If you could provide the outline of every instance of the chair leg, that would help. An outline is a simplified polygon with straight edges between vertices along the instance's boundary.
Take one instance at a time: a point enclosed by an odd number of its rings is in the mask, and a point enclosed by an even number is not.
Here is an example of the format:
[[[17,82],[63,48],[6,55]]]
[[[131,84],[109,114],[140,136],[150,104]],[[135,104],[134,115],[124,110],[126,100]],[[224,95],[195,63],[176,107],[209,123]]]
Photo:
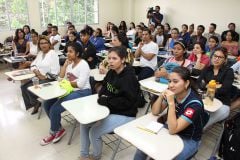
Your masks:
[[[119,137],[119,139],[115,149],[111,158],[111,160],[114,160],[115,157],[117,152],[122,139]]]
[[[149,104],[148,104],[145,112],[145,116],[147,114],[151,105],[150,101]]]
[[[152,97],[151,99],[151,94],[149,93],[148,92],[149,100],[145,113],[145,115],[148,113],[149,109],[151,106],[151,101]]]
[[[42,112],[43,108],[44,107],[40,106],[40,111],[38,113],[38,119],[40,119]]]
[[[72,138],[77,124],[77,120],[75,120],[73,125],[71,133],[69,138],[68,145],[71,145]]]
[[[221,140],[224,130],[224,122],[226,121],[222,121],[221,123],[222,129],[216,143],[212,152],[211,157],[215,156],[220,144]]]

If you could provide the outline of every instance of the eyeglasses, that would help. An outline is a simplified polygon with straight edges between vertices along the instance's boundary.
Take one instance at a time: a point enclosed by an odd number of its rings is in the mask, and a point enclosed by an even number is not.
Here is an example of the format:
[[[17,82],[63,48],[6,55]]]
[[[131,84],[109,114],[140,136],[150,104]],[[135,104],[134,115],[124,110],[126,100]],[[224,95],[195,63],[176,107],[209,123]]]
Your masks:
[[[218,56],[215,54],[212,56],[216,59],[224,59],[226,57]]]

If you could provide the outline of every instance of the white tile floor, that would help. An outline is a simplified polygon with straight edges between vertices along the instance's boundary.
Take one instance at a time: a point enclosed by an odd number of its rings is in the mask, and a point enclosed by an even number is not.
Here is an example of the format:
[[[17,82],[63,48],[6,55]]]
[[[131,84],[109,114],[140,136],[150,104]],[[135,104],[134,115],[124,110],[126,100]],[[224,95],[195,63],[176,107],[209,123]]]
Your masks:
[[[6,80],[7,78],[4,74],[5,71],[9,71],[6,69],[6,65],[0,63],[0,160],[77,160],[79,156],[80,149],[79,142],[79,129],[78,127],[75,133],[71,145],[66,145],[70,134],[70,125],[63,122],[63,125],[69,133],[57,144],[50,144],[46,146],[40,146],[39,143],[42,138],[48,134],[49,125],[49,121],[47,117],[44,112],[39,120],[37,119],[37,115],[31,115],[31,110],[26,112],[21,95],[20,88],[19,89],[20,83],[18,82],[13,83]],[[206,133],[202,141],[201,147],[198,153],[195,158],[199,160],[204,160],[208,159],[210,155],[214,145],[214,140],[209,140],[210,134]],[[119,152],[116,156],[115,160],[131,160],[135,152],[135,147],[131,147],[126,150]],[[112,153],[111,149],[104,145],[103,150],[103,155],[102,160],[107,160],[111,158]]]

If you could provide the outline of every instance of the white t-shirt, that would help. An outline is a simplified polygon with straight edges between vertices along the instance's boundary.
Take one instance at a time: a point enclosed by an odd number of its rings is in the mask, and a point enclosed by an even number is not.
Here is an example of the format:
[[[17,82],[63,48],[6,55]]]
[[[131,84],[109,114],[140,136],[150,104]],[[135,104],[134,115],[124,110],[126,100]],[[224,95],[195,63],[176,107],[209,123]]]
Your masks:
[[[159,36],[160,35],[156,35],[156,42],[158,45],[162,45],[164,39],[163,35]]]
[[[33,42],[29,42],[30,48],[30,54],[33,55],[37,55],[38,51],[38,45],[37,44],[33,44]]]
[[[240,61],[237,62],[231,67],[234,71],[235,73],[237,71],[239,75],[240,73]]]
[[[135,35],[136,34],[136,30],[134,28],[132,29],[127,31],[126,35]]]
[[[156,69],[157,65],[157,59],[158,49],[158,45],[152,41],[147,44],[144,44],[142,48],[142,51],[146,54],[155,54],[155,56],[150,60],[145,59],[142,55],[140,58],[140,63],[142,67],[149,67],[153,69],[154,70]]]
[[[72,69],[73,63],[69,64],[66,69],[65,78],[73,82],[77,82],[77,84],[78,88],[74,88],[74,90],[91,89],[90,83],[89,81],[90,73],[90,69],[88,63],[84,60],[83,59],[73,68]]]
[[[58,34],[54,36],[51,36],[50,39],[51,45],[54,41],[58,41],[54,46],[54,50],[58,53],[61,42],[61,36]]]
[[[37,69],[38,70],[39,70],[42,75],[46,75],[47,72],[58,75],[60,70],[59,58],[55,51],[54,50],[50,50],[49,52],[45,54],[41,51],[38,53],[36,58],[31,64],[31,70]]]

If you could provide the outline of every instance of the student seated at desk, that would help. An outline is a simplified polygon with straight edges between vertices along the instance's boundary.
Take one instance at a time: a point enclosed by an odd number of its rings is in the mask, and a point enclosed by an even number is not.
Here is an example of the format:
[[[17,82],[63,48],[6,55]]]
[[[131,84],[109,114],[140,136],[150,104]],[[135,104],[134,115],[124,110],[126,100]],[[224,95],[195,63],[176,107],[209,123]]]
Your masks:
[[[95,68],[97,63],[96,50],[95,46],[90,42],[90,35],[87,30],[84,29],[80,31],[80,39],[81,39],[80,43],[83,49],[83,53],[82,58],[86,60],[88,63],[90,67],[90,69],[91,69]]]
[[[165,46],[165,50],[171,52],[172,52],[174,47],[174,43],[179,40],[179,32],[178,28],[173,28],[171,31],[171,37],[169,38],[168,39]]]
[[[166,128],[168,128],[170,134],[176,134],[180,136],[183,141],[184,147],[180,154],[174,160],[185,160],[192,156],[196,152],[197,152],[201,141],[202,131],[204,126],[207,122],[208,118],[208,114],[204,110],[204,106],[202,101],[196,93],[191,87],[190,78],[190,72],[187,68],[181,67],[176,67],[169,76],[169,80],[168,89],[161,94],[159,96],[152,106],[152,113],[155,115],[159,115],[167,107],[167,115]],[[134,160],[147,160],[147,155],[138,149],[134,157]],[[159,155],[161,155],[161,150],[159,150]]]
[[[105,50],[105,44],[104,46],[105,40],[103,38],[102,34],[102,30],[99,28],[98,28],[92,33],[94,34],[90,37],[90,41],[95,47],[97,52],[99,52],[103,50]]]
[[[192,67],[191,61],[185,58],[186,54],[186,49],[184,43],[180,42],[182,41],[177,41],[174,43],[173,52],[173,56],[165,60],[163,64],[155,73],[155,77],[160,78],[168,78],[168,74],[174,67],[179,66],[185,67],[189,69],[193,68]]]
[[[29,51],[29,49],[27,45],[27,40],[25,38],[25,34],[23,30],[24,29],[16,29],[15,34],[15,36],[13,40],[13,45],[12,45],[14,52],[15,56],[19,56],[18,55],[20,56],[27,55],[27,54]]]
[[[126,48],[128,54],[127,55],[126,59],[125,59],[128,64],[132,64],[134,60],[134,58],[133,54],[129,48],[128,41],[128,39],[125,33],[121,32],[119,33],[112,38],[112,42],[111,43],[114,47],[123,46]],[[100,63],[99,68],[100,74],[106,74],[108,70],[107,60],[108,59],[107,57]]]
[[[206,85],[212,80],[216,80],[217,83],[219,83],[216,90],[215,97],[220,100],[223,104],[223,106],[216,111],[212,113],[210,113],[210,118],[208,123],[206,126],[206,128],[219,121],[223,120],[227,118],[229,114],[230,107],[231,92],[234,75],[233,70],[226,65],[227,59],[227,49],[223,47],[216,49],[211,59],[211,65],[203,70],[200,75],[197,81],[197,85],[198,84],[200,89],[205,90],[206,90]]]
[[[210,64],[210,60],[209,58],[205,53],[205,47],[202,43],[198,42],[197,41],[194,45],[193,51],[194,52],[189,55],[188,60],[190,60],[193,65],[192,74],[196,76],[200,75],[202,69],[203,70],[206,66],[207,68]]]
[[[234,41],[233,38],[233,33],[234,35],[233,31],[228,31],[226,35],[226,40],[221,42],[223,43],[221,44],[223,48],[224,47],[227,48],[228,54],[234,56],[238,56],[239,45],[238,42]]]
[[[38,82],[43,83],[44,83],[49,81],[46,75],[46,73],[48,73],[58,75],[60,68],[58,55],[56,54],[54,50],[51,50],[51,44],[47,36],[41,36],[39,39],[38,45],[40,50],[36,58],[31,64],[31,70],[35,73],[36,77],[38,77],[40,81]],[[28,87],[33,85],[31,79],[24,84],[21,87],[22,94],[25,105],[27,110],[32,107],[34,107],[32,114],[34,114],[38,112],[38,108],[40,107],[40,103],[37,100],[38,97],[31,92],[27,89]]]
[[[206,51],[206,55],[211,58],[214,53],[215,49],[218,48],[219,42],[219,41],[218,37],[214,36],[211,36],[208,41],[208,44],[206,44],[205,51]]]
[[[157,66],[157,62],[158,46],[155,42],[152,41],[151,36],[151,31],[148,29],[144,29],[143,31],[142,38],[142,42],[140,42],[137,49],[135,53],[135,57],[137,58],[140,57],[140,59],[141,67],[135,67],[135,71],[138,77],[138,80],[142,80],[149,77],[153,76],[155,70]]]
[[[28,40],[27,45],[29,49],[29,52],[26,58],[27,60],[26,62],[22,62],[19,67],[19,69],[22,69],[30,67],[30,66],[32,62],[36,57],[38,52],[38,41],[39,37],[37,32],[33,29],[31,31],[31,41],[29,41]]]
[[[52,26],[52,30],[50,39],[51,45],[51,46],[55,51],[58,55],[61,55],[61,51],[60,53],[59,49],[61,42],[61,37],[59,33],[58,32],[58,26]]]
[[[239,108],[240,106],[240,88],[238,88],[234,86],[234,88],[233,95],[234,95],[233,99],[231,103],[231,109]],[[239,84],[240,82],[239,83],[240,78],[240,60],[237,62],[231,67],[236,75],[236,79],[234,80],[238,81]]]
[[[135,38],[133,46],[135,46],[135,47],[139,45],[140,42],[142,42],[142,37],[143,29],[139,24],[138,26],[137,33],[136,34],[136,38]]]
[[[46,145],[52,142],[55,143],[59,141],[65,134],[66,133],[64,128],[62,128],[61,123],[61,113],[65,111],[65,110],[61,104],[61,103],[65,101],[90,95],[91,93],[90,85],[89,81],[90,69],[86,61],[85,60],[80,58],[83,52],[83,50],[80,44],[78,43],[72,43],[74,44],[69,44],[68,49],[67,58],[61,70],[60,74],[60,78],[65,78],[69,80],[71,85],[74,89],[74,91],[64,97],[52,99],[50,100],[44,101],[44,108],[50,120],[50,133],[48,136],[41,140],[40,144],[42,145]]]
[[[108,107],[110,111],[110,115],[104,119],[99,121],[95,123],[87,124],[80,124],[80,140],[81,156],[80,160],[89,160],[89,148],[91,142],[93,149],[93,157],[90,158],[94,160],[98,160],[101,158],[102,150],[102,141],[101,136],[105,134],[113,132],[115,128],[128,122],[135,119],[137,111],[138,104],[138,99],[140,91],[140,85],[137,80],[133,68],[125,63],[125,58],[127,55],[126,48],[122,47],[114,47],[109,50],[108,58],[109,64],[110,69],[107,74],[103,81],[103,86],[99,93],[98,103]]]
[[[66,42],[66,46],[64,48],[64,53],[67,53],[68,44],[69,45],[77,42],[77,32],[73,31],[68,31],[68,41]]]
[[[28,25],[24,25],[23,28],[23,30],[25,34],[25,38],[27,41],[31,41],[31,35],[30,26]]]

